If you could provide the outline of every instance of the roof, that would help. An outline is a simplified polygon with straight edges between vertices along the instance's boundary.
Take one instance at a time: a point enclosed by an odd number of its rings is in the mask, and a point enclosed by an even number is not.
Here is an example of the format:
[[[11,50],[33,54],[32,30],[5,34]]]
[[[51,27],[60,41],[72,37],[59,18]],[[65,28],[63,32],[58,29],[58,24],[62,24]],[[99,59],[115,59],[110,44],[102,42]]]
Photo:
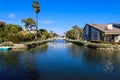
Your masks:
[[[107,34],[111,34],[109,33],[116,34],[120,34],[120,28],[113,27],[113,29],[107,29],[107,25],[99,24],[86,24],[97,29]]]

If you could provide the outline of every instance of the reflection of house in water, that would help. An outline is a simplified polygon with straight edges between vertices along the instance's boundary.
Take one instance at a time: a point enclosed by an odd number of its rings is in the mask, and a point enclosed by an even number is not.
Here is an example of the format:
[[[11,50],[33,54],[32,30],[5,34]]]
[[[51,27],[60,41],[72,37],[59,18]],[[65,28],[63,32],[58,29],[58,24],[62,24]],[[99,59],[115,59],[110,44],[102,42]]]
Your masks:
[[[110,51],[112,52],[110,52],[106,51],[108,52],[104,52],[102,55],[104,62],[103,68],[104,72],[113,72],[111,71],[115,70],[116,65],[114,65],[114,64],[118,58],[117,57],[118,54],[115,52]]]
[[[104,66],[104,71],[107,72],[112,72],[113,70],[113,62],[109,60],[107,61],[106,62]]]
[[[82,54],[86,48],[80,46],[76,44],[72,44],[70,47],[70,50],[69,50],[73,57],[76,58],[74,57],[79,57],[81,54],[82,56]]]
[[[116,61],[118,69],[119,74],[120,72],[120,53],[118,51]]]

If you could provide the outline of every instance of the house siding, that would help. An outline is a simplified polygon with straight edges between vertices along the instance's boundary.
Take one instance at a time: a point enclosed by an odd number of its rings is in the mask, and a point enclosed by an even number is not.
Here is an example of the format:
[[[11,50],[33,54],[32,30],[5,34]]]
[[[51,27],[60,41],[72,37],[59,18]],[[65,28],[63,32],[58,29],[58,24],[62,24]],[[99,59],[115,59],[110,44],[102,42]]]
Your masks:
[[[86,25],[83,31],[83,39],[89,41],[94,40],[98,40],[102,39],[101,36],[101,31],[98,30],[88,25]]]
[[[83,30],[83,38],[84,40],[88,40],[89,30],[89,26],[87,24]]]

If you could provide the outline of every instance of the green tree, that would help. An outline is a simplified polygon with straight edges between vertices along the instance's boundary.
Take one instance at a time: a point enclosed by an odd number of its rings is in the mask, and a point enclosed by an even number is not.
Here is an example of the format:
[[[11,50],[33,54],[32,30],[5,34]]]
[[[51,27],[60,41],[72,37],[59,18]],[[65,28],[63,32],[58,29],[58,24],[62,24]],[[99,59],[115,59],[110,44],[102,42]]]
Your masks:
[[[22,31],[22,27],[19,25],[12,24],[8,24],[7,23],[6,28],[7,33],[13,35],[21,31]]]
[[[5,22],[0,21],[0,33],[1,41],[4,42],[4,38],[6,33],[5,32]]]
[[[7,41],[18,42],[22,39],[19,38],[19,35],[17,35],[21,30],[22,32],[22,27],[20,25],[10,24],[6,24],[6,29],[5,29],[7,34],[6,37],[5,37]]]
[[[38,32],[40,39],[43,40],[50,38],[50,34],[46,31],[48,30],[43,29],[39,29]]]
[[[79,28],[79,26],[75,25],[72,27],[74,32],[75,38],[77,40],[81,38],[82,36],[82,30],[83,29]]]
[[[58,37],[58,34],[54,32],[51,30],[50,32],[50,36],[51,38]]]
[[[35,36],[34,34],[27,31],[21,31],[19,32],[15,35],[12,36],[11,41],[15,43],[26,42],[34,40]]]
[[[66,37],[71,39],[75,39],[75,35],[73,30],[70,30],[66,32]]]
[[[54,32],[53,35],[53,37],[58,37],[59,35],[58,34]]]
[[[79,29],[79,26],[75,25],[71,27],[73,28],[73,29],[66,32],[66,37],[69,37],[67,38],[78,40],[82,38],[82,35],[83,31],[80,27]]]

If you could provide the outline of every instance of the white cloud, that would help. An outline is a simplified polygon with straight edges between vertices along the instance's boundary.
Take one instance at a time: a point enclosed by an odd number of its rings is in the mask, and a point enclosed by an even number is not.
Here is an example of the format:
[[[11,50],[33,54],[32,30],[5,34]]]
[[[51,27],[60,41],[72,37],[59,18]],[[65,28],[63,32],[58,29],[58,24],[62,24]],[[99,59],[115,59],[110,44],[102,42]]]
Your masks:
[[[53,24],[55,22],[53,21],[48,20],[44,20],[42,21],[38,21],[42,24]]]
[[[10,18],[15,18],[15,14],[13,13],[11,13],[7,16]]]

